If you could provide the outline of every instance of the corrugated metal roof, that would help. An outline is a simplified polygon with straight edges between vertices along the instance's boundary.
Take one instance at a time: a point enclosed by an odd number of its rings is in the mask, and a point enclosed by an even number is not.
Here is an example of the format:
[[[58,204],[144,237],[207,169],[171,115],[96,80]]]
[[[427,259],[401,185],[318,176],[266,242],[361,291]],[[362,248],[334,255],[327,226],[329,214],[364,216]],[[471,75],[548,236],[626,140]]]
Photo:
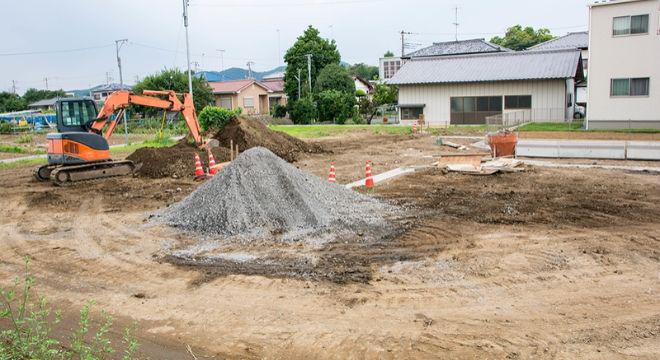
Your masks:
[[[401,68],[387,83],[396,85],[417,84],[479,82],[517,80],[552,79],[572,78],[576,76],[581,54],[578,49],[572,50],[538,51],[513,52],[442,57],[408,60]]]
[[[569,49],[587,49],[589,44],[589,35],[587,31],[582,32],[576,32],[568,33],[567,35],[560,37],[541,43],[529,48],[528,50],[546,50]]]
[[[406,55],[405,57],[418,57],[441,56],[481,53],[487,53],[507,51],[511,51],[511,50],[489,42],[484,39],[469,39],[471,40],[466,40],[442,42],[437,42],[430,46],[413,52]]]
[[[36,102],[34,102],[28,105],[28,107],[37,107],[50,106],[54,106],[56,102],[61,98],[59,97],[55,97],[53,98],[40,100]]]

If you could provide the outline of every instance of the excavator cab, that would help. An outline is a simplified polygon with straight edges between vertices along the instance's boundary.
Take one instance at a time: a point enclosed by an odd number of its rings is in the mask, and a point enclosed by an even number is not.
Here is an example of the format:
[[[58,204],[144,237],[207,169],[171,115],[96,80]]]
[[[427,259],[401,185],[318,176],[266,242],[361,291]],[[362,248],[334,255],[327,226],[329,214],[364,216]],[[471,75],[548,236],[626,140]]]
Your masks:
[[[56,105],[57,113],[57,128],[58,132],[89,132],[89,126],[87,125],[94,121],[98,112],[94,101],[86,98],[63,98],[58,101]]]
[[[97,109],[93,100],[81,98],[65,98],[59,100],[56,105],[57,113],[57,127],[58,133],[47,134],[48,152],[48,165],[61,165],[80,164],[110,160],[109,147],[107,140],[100,135],[89,131],[90,125],[97,118]]]

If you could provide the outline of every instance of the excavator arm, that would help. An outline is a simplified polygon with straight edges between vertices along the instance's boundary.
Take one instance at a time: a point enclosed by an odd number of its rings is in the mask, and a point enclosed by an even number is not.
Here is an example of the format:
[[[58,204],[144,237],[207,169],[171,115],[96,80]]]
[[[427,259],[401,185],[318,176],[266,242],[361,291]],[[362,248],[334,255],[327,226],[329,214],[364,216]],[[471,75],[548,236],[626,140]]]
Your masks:
[[[90,127],[90,131],[101,135],[107,140],[112,134],[119,120],[110,121],[110,117],[116,112],[119,118],[128,106],[132,104],[163,109],[167,111],[180,112],[183,116],[186,122],[188,128],[197,146],[201,148],[205,145],[201,135],[201,131],[192,98],[189,93],[183,93],[183,104],[179,99],[174,91],[170,90],[164,91],[144,90],[142,95],[137,95],[128,91],[117,91],[108,96],[103,107],[99,112],[96,118],[92,123]],[[166,96],[166,99],[148,95]],[[104,133],[103,130],[106,124],[108,125]]]

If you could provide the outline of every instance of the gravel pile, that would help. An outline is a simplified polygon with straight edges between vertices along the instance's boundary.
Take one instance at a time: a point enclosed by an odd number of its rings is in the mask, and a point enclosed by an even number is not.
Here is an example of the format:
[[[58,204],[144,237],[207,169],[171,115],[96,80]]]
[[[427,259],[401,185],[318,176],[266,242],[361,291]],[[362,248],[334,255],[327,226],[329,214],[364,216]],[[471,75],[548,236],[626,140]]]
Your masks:
[[[258,147],[244,152],[233,162],[183,200],[164,210],[158,217],[169,225],[185,230],[227,238],[238,238],[243,242],[258,239],[292,241],[303,240],[319,241],[334,240],[340,237],[365,239],[386,237],[394,230],[387,218],[397,212],[394,207],[347,189],[340,185],[328,183],[315,176],[302,171],[278,157],[266,148]]]

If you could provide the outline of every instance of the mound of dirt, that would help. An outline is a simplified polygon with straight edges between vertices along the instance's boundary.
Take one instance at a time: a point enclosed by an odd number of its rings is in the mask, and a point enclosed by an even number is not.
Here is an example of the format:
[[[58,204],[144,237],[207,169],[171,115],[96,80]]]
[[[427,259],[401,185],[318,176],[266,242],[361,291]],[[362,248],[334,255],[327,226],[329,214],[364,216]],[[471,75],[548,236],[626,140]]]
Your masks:
[[[193,177],[195,168],[194,157],[195,153],[199,154],[204,168],[208,168],[208,158],[206,152],[197,148],[193,145],[189,144],[185,138],[173,146],[162,148],[152,148],[148,147],[139,149],[126,158],[132,161],[137,165],[136,175],[155,179],[168,177],[189,178]],[[225,162],[230,160],[230,153],[228,148],[213,148],[212,152],[216,163]]]
[[[264,147],[268,149],[279,157],[284,159],[289,162],[296,162],[300,153],[318,153],[323,152],[323,148],[317,144],[310,144],[281,132],[272,131],[260,121],[241,118],[237,118],[228,124],[219,132],[212,137],[216,139],[220,142],[220,146],[229,148],[232,140],[234,145],[238,145],[240,152],[255,147]]]
[[[248,242],[253,240],[280,241],[293,241],[302,240],[322,243],[340,238],[344,241],[355,239],[379,239],[396,232],[386,217],[396,213],[396,208],[389,205],[347,189],[343,186],[326,182],[315,176],[302,171],[278,157],[266,148],[258,147],[244,152],[233,162],[183,200],[164,210],[157,218],[172,226],[190,231]]]
[[[296,161],[300,153],[317,153],[325,151],[320,145],[307,143],[283,133],[270,130],[267,126],[257,120],[238,118],[227,125],[212,137],[220,142],[220,147],[212,150],[216,163],[230,161],[230,142],[238,146],[240,152],[256,147],[265,147],[280,157],[290,162]],[[208,167],[207,155],[183,139],[173,146],[164,148],[140,148],[126,158],[135,162],[138,168],[136,175],[151,178],[163,178],[168,177],[189,178],[194,176],[194,154],[199,153],[204,168]]]

